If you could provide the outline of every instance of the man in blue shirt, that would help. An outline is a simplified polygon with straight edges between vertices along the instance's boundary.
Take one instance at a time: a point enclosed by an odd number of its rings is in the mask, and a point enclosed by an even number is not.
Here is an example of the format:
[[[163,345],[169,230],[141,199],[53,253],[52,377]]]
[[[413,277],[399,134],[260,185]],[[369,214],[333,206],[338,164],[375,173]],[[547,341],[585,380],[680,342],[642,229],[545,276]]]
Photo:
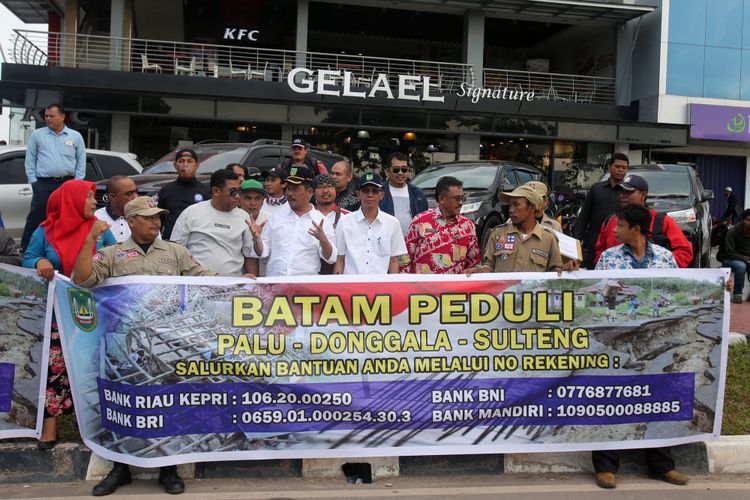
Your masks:
[[[46,208],[48,199],[52,192],[64,182],[73,179],[84,179],[86,166],[85,144],[80,133],[65,126],[65,112],[59,104],[51,104],[45,110],[46,127],[36,129],[29,138],[25,160],[25,172],[33,192],[30,210],[26,221],[20,247],[25,250],[33,233],[41,222],[46,218]]]
[[[651,222],[651,214],[645,206],[629,204],[617,211],[617,225],[615,229],[615,235],[622,244],[608,249],[603,252],[596,266],[596,270],[664,268],[678,268],[677,264],[671,252],[664,248],[648,241],[647,237]],[[652,476],[675,485],[685,485],[689,480],[688,476],[676,470],[670,447],[646,448],[645,453],[649,471]],[[599,487],[610,489],[616,487],[616,475],[620,464],[620,452],[616,450],[592,451],[592,460],[596,474],[594,479]]]

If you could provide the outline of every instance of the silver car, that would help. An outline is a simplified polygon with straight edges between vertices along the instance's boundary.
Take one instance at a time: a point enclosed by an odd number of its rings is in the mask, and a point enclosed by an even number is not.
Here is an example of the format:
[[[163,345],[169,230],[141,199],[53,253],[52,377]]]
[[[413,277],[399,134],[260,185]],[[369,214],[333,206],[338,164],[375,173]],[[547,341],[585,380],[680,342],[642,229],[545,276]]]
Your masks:
[[[26,146],[2,146],[0,150],[0,219],[6,229],[12,237],[19,239],[22,235],[26,219],[29,212],[32,195],[32,190],[27,181],[24,164],[26,150]],[[86,179],[94,182],[109,178],[115,175],[133,175],[141,173],[142,167],[134,154],[86,149]]]

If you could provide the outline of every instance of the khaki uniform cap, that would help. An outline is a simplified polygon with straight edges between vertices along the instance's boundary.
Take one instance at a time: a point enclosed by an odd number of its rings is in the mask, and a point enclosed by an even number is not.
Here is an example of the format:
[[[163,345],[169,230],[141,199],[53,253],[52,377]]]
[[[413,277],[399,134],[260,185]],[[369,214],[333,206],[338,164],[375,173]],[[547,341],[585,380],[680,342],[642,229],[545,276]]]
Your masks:
[[[526,198],[529,202],[537,207],[541,206],[543,199],[541,195],[531,187],[524,185],[518,187],[510,193],[500,193],[499,196],[500,200],[504,201],[508,201],[512,197]]]
[[[170,212],[168,210],[158,207],[156,200],[148,196],[138,196],[126,204],[124,208],[125,218],[133,217],[137,215],[144,216],[150,216],[158,214],[165,214]]]

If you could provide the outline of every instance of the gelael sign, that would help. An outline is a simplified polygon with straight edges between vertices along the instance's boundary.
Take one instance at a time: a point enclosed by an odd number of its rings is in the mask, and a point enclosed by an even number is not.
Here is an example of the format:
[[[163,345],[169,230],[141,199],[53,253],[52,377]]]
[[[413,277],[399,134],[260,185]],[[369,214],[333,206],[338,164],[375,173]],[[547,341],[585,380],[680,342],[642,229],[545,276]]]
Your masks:
[[[690,104],[690,138],[696,138],[731,141],[750,142],[750,108],[726,106],[695,104]]]

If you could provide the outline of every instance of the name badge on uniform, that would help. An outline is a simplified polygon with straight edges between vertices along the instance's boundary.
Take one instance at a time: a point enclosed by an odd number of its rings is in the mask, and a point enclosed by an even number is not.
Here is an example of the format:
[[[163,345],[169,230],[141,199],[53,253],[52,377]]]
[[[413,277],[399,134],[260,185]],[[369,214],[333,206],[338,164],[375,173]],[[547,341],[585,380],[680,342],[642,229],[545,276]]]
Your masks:
[[[515,235],[508,235],[504,234],[499,236],[495,244],[495,250],[502,250],[511,251],[515,250],[515,245],[516,239]]]
[[[64,143],[66,146],[73,146],[74,144],[75,143],[71,140],[68,140],[64,141]]]
[[[532,248],[531,251],[532,254],[535,254],[540,256],[544,258],[549,258],[549,254],[546,252],[540,249],[536,248]]]

